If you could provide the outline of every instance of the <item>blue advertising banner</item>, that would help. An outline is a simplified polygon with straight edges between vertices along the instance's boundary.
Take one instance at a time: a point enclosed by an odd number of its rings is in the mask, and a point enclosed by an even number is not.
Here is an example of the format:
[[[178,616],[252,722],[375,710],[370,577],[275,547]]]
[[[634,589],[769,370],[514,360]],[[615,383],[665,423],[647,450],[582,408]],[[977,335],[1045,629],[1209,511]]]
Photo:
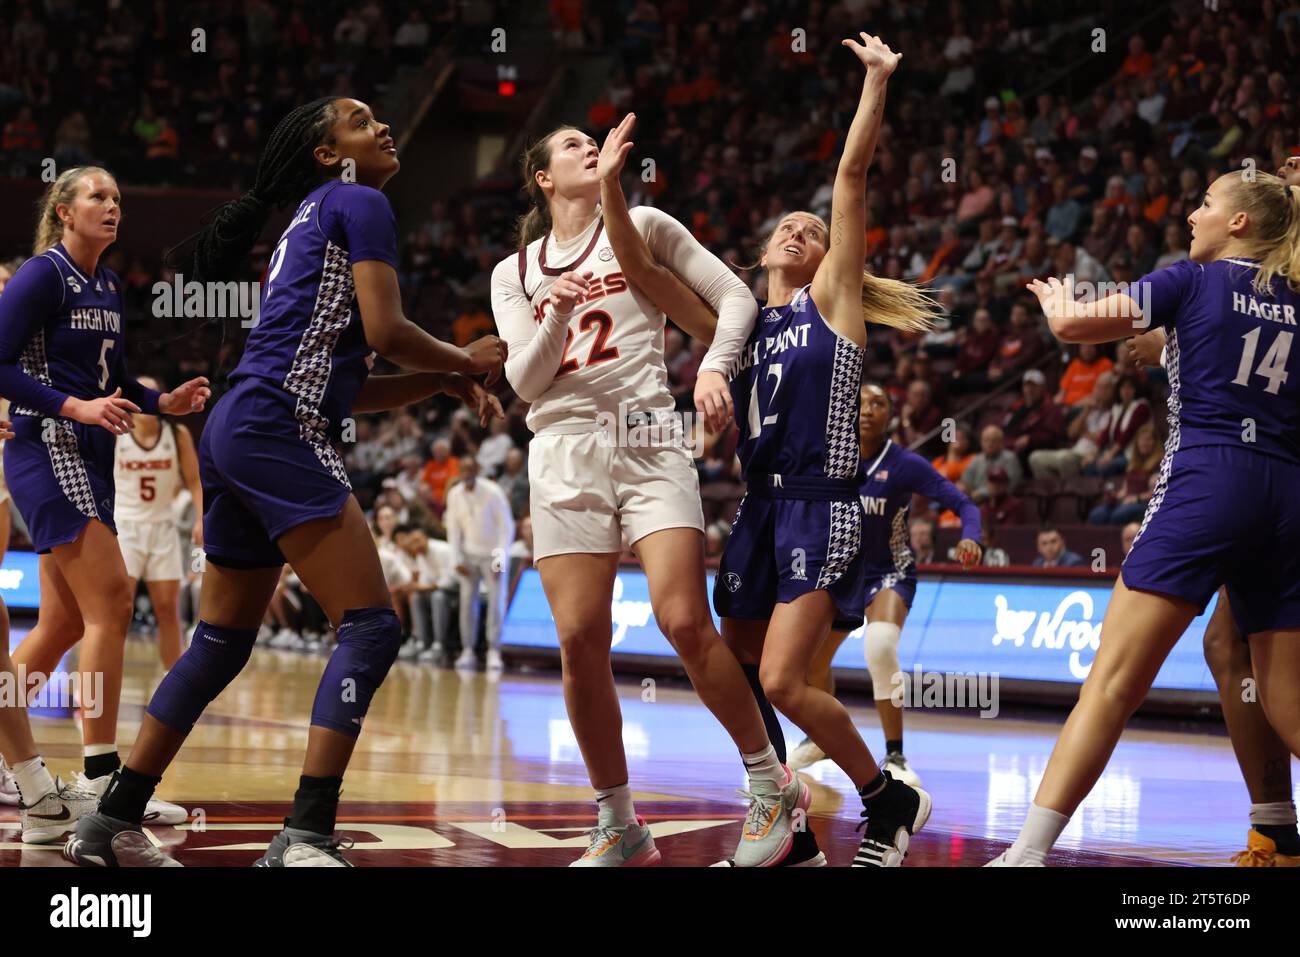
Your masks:
[[[39,606],[39,586],[38,557],[35,553],[27,551],[10,551],[4,555],[3,564],[0,568],[0,595],[9,609],[25,609],[36,610]]]
[[[1086,678],[1098,646],[1101,624],[1112,591],[1109,580],[1096,586],[1075,582],[1023,583],[953,576],[921,581],[898,648],[900,663],[904,672],[988,673],[1007,678],[1080,684]],[[672,657],[673,651],[654,622],[645,575],[637,569],[625,569],[617,574],[612,605],[614,653]],[[506,617],[502,639],[506,645],[558,648],[554,624],[536,570],[524,571]],[[1203,658],[1202,639],[1214,602],[1194,621],[1162,667],[1155,682],[1155,688],[1215,692],[1215,685]],[[861,630],[857,630],[843,644],[832,662],[836,668],[866,670]],[[708,576],[708,589],[712,594],[713,576]]]

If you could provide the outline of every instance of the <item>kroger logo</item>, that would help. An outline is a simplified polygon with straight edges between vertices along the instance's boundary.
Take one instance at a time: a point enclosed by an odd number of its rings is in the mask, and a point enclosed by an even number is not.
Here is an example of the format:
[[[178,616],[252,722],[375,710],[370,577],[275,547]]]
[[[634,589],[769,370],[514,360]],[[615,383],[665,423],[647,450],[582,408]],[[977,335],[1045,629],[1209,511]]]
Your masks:
[[[1068,665],[1072,676],[1080,681],[1086,679],[1100,641],[1101,622],[1091,622],[1094,608],[1092,596],[1085,591],[1077,590],[1066,595],[1052,612],[1032,610],[1016,610],[1011,608],[1005,595],[1000,593],[993,598],[996,608],[995,633],[991,642],[996,647],[1007,641],[1021,648],[1029,637],[1031,648],[1059,651],[1069,645]],[[1083,661],[1085,650],[1088,660]]]
[[[613,587],[613,598],[611,604],[611,614],[614,627],[611,647],[616,647],[623,641],[629,628],[642,628],[646,627],[653,613],[651,601],[622,600],[625,586],[622,575],[617,575]]]

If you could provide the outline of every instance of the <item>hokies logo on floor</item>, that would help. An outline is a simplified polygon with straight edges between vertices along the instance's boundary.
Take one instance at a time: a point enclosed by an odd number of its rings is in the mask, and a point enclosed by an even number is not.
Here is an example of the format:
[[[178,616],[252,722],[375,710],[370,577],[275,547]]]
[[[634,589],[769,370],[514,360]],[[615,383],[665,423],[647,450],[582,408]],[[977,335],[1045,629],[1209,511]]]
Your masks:
[[[1069,647],[1068,665],[1072,678],[1085,680],[1100,642],[1101,622],[1093,623],[1094,604],[1092,596],[1087,591],[1077,590],[1064,596],[1053,611],[1031,609],[1019,610],[1011,608],[1005,595],[1000,593],[993,598],[996,608],[995,631],[991,642],[996,647],[1006,642],[1022,648],[1029,639],[1029,647],[1059,652]]]

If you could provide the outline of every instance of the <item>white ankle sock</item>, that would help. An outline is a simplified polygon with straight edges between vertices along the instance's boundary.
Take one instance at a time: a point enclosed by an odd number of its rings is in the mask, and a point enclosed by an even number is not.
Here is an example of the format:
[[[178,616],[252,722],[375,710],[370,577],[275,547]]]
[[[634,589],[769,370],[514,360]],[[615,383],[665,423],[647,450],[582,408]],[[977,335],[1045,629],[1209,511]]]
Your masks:
[[[629,784],[625,783],[614,788],[598,790],[594,793],[599,807],[609,807],[619,825],[635,824],[637,820]]]
[[[1007,852],[1008,864],[1019,864],[1023,862],[1043,864],[1048,853],[1070,820],[1069,816],[1032,803],[1017,840]]]
[[[83,748],[83,757],[92,757],[117,752],[117,748],[116,744],[96,744],[94,745],[85,745]]]
[[[1282,802],[1252,804],[1250,810],[1250,821],[1252,825],[1295,825],[1297,821],[1296,807],[1293,802],[1284,801]]]
[[[30,806],[55,790],[55,782],[39,755],[14,765],[10,769],[13,774],[24,804]]]
[[[787,783],[787,775],[780,762],[774,747],[770,743],[765,750],[750,754],[741,753],[750,780],[769,780],[782,787]]]

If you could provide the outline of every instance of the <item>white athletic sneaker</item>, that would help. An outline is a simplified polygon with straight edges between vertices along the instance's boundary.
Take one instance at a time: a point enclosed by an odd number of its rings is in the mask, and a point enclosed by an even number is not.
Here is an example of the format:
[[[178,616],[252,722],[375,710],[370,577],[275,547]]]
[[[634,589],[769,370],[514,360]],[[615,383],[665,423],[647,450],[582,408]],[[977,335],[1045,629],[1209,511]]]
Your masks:
[[[477,671],[477,659],[473,649],[465,648],[458,657],[455,663],[456,670],[463,671]]]
[[[494,672],[498,673],[504,670],[504,662],[500,652],[495,649],[488,649],[486,656],[486,670],[489,672]]]
[[[16,779],[8,767],[3,758],[0,758],[0,804],[15,806],[21,806],[21,796],[17,786]]]
[[[598,823],[589,833],[589,845],[582,857],[571,863],[569,867],[631,867],[652,866],[660,863],[661,855],[655,846],[651,832],[642,817],[638,816],[635,824],[615,825],[612,810],[602,806],[598,816]]]
[[[48,793],[30,806],[21,805],[21,816],[22,842],[29,844],[43,844],[59,840],[66,833],[74,829],[82,816],[93,814],[98,804],[99,794],[76,783],[67,786],[56,776],[55,790]]]
[[[287,628],[281,628],[268,643],[270,647],[277,649],[290,649],[294,647],[300,639],[296,633]]]
[[[826,758],[825,754],[810,738],[805,738],[793,751],[789,756],[786,766],[793,771],[802,770]]]
[[[190,816],[183,807],[155,798],[150,798],[141,824],[175,825],[185,823]],[[76,772],[74,779],[78,787],[94,792],[98,801],[105,793],[112,778],[111,774],[92,779],[87,777],[81,772]]]
[[[398,658],[402,660],[413,660],[417,658],[422,649],[422,647],[418,639],[413,636],[406,640],[400,648],[398,654]]]
[[[1009,848],[984,865],[986,867],[1046,867],[1045,863],[1033,862],[1023,858],[1019,863],[1010,863],[1007,858],[1009,852]]]
[[[428,648],[423,650],[418,654],[417,659],[420,663],[429,664],[438,664],[443,659],[444,651],[440,644],[436,643]]]
[[[915,788],[920,788],[921,780],[918,774],[912,770],[902,752],[892,752],[887,755],[885,760],[881,766],[883,770],[888,770],[893,778]]]

